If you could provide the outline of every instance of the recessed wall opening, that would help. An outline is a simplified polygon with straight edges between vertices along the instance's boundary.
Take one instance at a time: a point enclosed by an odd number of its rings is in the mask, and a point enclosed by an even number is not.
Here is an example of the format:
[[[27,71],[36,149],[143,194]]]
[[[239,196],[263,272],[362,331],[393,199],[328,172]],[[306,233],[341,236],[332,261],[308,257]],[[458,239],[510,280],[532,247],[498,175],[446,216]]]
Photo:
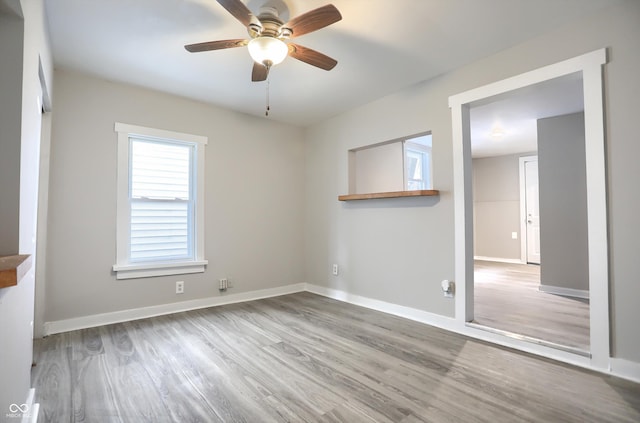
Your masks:
[[[429,190],[433,188],[432,156],[431,152],[432,136],[430,132],[422,133],[380,143],[365,146],[349,150],[349,194],[358,194],[418,190]]]

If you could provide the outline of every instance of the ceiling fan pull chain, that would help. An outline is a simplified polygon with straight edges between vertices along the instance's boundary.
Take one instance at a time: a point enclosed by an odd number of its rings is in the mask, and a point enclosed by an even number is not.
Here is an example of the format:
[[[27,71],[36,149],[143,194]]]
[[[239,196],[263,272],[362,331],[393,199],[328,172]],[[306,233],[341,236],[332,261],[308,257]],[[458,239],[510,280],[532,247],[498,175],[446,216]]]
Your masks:
[[[270,83],[268,78],[267,80],[266,91],[266,109],[265,116],[269,116],[270,107],[269,94],[269,87]]]

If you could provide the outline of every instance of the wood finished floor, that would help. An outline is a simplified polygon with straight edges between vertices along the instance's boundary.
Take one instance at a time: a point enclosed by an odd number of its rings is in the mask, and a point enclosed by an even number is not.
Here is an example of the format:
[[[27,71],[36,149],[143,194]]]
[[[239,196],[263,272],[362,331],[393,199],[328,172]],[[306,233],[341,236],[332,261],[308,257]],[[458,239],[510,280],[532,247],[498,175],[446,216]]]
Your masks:
[[[589,318],[589,301],[545,293],[538,290],[540,279],[540,267],[536,265],[502,263],[482,261],[475,261],[474,307],[474,322],[489,327],[516,333],[588,351],[590,343]]]
[[[193,311],[54,335],[37,341],[32,378],[40,408],[39,422],[384,422],[640,422],[640,385],[480,342],[429,326],[307,293]]]

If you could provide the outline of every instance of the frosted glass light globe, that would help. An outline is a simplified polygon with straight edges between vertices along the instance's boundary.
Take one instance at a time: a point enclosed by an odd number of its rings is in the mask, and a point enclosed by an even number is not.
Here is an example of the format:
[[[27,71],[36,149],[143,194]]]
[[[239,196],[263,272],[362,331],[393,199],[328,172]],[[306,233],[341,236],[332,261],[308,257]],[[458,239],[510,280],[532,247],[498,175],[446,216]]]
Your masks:
[[[287,44],[277,38],[262,36],[251,40],[248,45],[248,48],[250,55],[255,62],[268,66],[276,65],[282,62],[287,57],[288,49]]]

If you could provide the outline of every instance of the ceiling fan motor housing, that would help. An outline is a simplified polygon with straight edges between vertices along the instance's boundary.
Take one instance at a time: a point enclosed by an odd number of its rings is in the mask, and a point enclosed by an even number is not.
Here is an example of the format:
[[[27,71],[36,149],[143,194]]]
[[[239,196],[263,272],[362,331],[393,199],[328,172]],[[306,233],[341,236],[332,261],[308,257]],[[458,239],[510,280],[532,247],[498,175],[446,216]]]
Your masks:
[[[257,16],[259,23],[251,23],[248,28],[249,35],[253,38],[263,36],[277,38],[288,38],[293,32],[288,28],[282,28],[283,22],[279,17],[277,8],[265,6],[260,9],[260,14]]]

